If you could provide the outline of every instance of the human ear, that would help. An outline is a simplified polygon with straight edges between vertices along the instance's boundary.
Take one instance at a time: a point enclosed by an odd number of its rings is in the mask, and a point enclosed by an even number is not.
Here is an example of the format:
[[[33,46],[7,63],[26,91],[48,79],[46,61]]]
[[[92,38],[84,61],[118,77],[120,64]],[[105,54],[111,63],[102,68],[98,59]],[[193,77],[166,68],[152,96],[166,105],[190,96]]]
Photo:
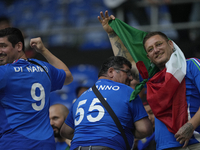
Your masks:
[[[170,39],[168,42],[168,43],[173,50],[174,48],[173,43]]]
[[[112,67],[110,67],[107,72],[108,75],[111,79],[114,75],[114,68]]]
[[[18,42],[15,46],[16,47],[18,51],[22,51],[23,47],[23,46],[22,42]]]

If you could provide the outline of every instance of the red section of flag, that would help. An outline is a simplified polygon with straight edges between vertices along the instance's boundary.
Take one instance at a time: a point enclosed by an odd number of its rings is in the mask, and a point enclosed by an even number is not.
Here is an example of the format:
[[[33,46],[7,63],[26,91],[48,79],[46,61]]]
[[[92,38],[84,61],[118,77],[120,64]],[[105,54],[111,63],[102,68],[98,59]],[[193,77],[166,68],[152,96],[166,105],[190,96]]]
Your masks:
[[[186,90],[185,83],[185,79],[182,80],[181,85],[179,82],[173,75],[167,72],[166,73],[166,68],[165,68],[152,77],[147,83],[147,100],[156,118],[163,122],[167,127],[169,131],[175,134],[178,130],[181,127],[186,123],[188,118],[187,109],[187,105],[185,92]]]
[[[143,61],[138,61],[136,64],[136,66],[139,72],[143,79],[148,79],[148,72],[145,65]]]

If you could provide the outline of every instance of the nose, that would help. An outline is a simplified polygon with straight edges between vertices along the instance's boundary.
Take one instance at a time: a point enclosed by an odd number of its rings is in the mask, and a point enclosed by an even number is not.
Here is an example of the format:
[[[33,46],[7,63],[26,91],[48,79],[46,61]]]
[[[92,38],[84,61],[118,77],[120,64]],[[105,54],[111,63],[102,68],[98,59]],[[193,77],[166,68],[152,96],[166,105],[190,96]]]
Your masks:
[[[160,51],[159,48],[155,47],[154,48],[154,52],[156,53]]]

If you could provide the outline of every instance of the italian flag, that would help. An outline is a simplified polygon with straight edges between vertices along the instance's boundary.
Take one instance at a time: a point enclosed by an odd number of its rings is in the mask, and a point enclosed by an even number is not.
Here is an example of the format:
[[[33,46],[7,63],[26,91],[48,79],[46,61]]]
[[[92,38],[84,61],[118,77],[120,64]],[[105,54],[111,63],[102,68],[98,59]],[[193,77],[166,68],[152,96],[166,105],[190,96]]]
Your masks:
[[[187,122],[188,118],[187,112],[186,91],[185,83],[186,65],[186,61],[184,56],[182,52],[178,46],[173,42],[175,50],[171,56],[169,61],[166,64],[166,68],[160,71],[155,65],[150,62],[146,55],[146,52],[143,46],[143,39],[146,35],[148,33],[134,28],[116,18],[115,20],[110,20],[109,24],[122,41],[130,53],[133,58],[140,73],[144,80],[139,84],[136,87],[134,91],[131,96],[131,100],[134,100],[135,96],[138,94],[145,84],[147,85],[147,100],[156,118],[163,122],[167,127],[169,131],[175,134],[181,126],[182,126]]]

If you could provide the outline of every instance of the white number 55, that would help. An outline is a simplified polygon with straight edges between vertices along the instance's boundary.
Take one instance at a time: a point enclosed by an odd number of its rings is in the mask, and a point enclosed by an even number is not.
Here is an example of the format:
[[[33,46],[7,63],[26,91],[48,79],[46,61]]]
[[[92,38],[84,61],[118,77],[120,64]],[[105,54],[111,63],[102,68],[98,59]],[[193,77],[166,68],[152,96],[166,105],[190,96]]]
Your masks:
[[[98,98],[94,98],[88,110],[90,112],[95,111],[93,110],[97,110],[98,111],[98,115],[96,117],[92,117],[92,115],[87,115],[87,120],[90,122],[95,122],[100,120],[104,116],[105,112],[104,108],[100,105],[98,105],[97,103],[101,103],[100,102]],[[80,107],[82,106],[80,105],[84,105],[85,104],[87,100],[83,100],[79,102],[76,112],[76,116],[79,112],[80,114],[80,116],[78,120],[75,119],[75,126],[80,124],[84,117],[84,109]],[[96,104],[97,104],[96,106],[95,104]]]

